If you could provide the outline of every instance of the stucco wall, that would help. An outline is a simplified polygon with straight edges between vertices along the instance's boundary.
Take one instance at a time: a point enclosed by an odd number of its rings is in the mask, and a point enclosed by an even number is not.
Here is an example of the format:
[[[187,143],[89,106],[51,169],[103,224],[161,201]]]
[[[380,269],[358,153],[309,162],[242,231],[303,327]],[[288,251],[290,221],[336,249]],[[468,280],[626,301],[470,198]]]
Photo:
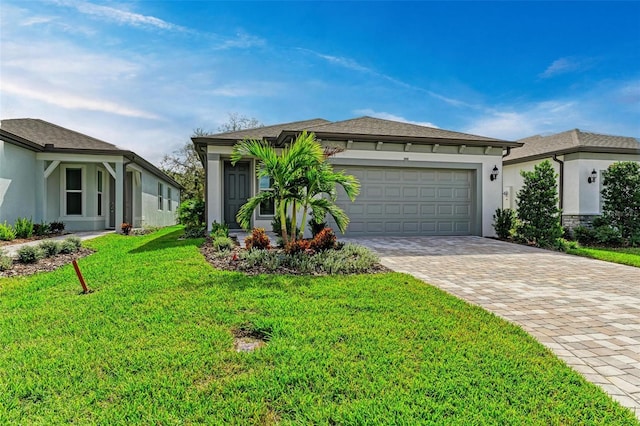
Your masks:
[[[141,198],[141,224],[138,226],[167,226],[176,224],[176,211],[179,204],[179,190],[166,182],[159,179],[150,173],[143,171],[141,174],[142,179]],[[163,183],[163,203],[162,210],[158,210],[158,182]],[[171,210],[169,210],[169,204],[167,198],[167,187],[171,187]]]
[[[442,153],[420,152],[405,152],[402,148],[393,151],[385,150],[348,149],[334,157],[338,159],[348,159],[369,160],[373,163],[378,160],[397,161],[399,166],[408,161],[435,163],[433,167],[446,168],[453,163],[460,164],[466,164],[471,168],[480,167],[479,178],[481,194],[478,198],[477,208],[481,211],[481,232],[483,236],[494,236],[495,232],[493,228],[493,215],[496,209],[502,206],[502,150],[498,148],[493,149],[485,155],[484,148],[468,148],[466,152],[473,153],[459,153],[459,147],[439,147]],[[223,193],[222,195],[223,162],[231,152],[231,147],[222,147],[208,146],[207,172],[208,176],[207,189],[207,219],[208,227],[214,221],[222,222]],[[270,220],[257,220],[254,215],[253,226],[271,229]],[[490,174],[495,165],[499,170],[498,180],[493,181],[489,179]],[[251,193],[255,193],[256,182],[255,175],[255,167],[252,166]],[[415,149],[431,150],[430,147],[411,147]]]
[[[32,218],[35,222],[41,220],[36,209],[36,197],[40,191],[36,191],[36,180],[39,174],[36,166],[39,162],[34,152],[0,140],[0,222],[6,221],[12,225],[18,217]]]
[[[601,205],[602,173],[613,163],[623,161],[635,161],[640,162],[640,155],[636,155],[588,153],[576,153],[557,157],[564,163],[563,215],[580,215],[585,216],[601,214]],[[510,200],[505,196],[503,200],[503,208],[517,208],[515,201],[517,192],[522,188],[523,179],[520,175],[520,170],[533,171],[535,166],[545,160],[544,159],[508,165],[504,165],[503,191],[510,191]],[[548,160],[552,163],[555,172],[559,173],[560,165],[549,156]],[[596,183],[589,183],[588,179],[595,168],[597,174]]]

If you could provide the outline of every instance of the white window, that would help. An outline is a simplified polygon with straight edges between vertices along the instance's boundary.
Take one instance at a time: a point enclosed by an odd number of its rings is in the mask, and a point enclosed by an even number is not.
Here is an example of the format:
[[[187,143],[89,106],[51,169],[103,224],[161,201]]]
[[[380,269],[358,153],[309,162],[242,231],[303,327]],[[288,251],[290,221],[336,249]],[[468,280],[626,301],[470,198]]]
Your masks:
[[[163,187],[162,183],[158,182],[158,210],[163,210]]]
[[[171,187],[167,187],[167,210],[170,211],[172,210],[172,194]]]
[[[66,167],[64,170],[64,178],[65,182],[64,187],[64,214],[67,216],[79,216],[83,215],[83,171],[82,167]]]
[[[260,203],[259,210],[258,214],[262,216],[272,216],[275,214],[275,210],[274,199],[269,199],[271,200],[264,201]],[[272,191],[273,179],[267,176],[259,178],[258,187],[259,192]]]
[[[97,216],[103,216],[103,171],[99,170],[97,172]]]

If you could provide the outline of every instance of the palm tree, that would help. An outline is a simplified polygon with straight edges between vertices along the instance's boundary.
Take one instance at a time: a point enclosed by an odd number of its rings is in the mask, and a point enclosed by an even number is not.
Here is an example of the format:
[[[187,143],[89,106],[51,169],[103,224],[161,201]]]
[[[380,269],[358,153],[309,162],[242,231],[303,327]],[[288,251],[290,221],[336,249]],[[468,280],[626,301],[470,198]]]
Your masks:
[[[336,185],[341,185],[352,202],[359,192],[359,183],[354,177],[340,172],[334,172],[332,167],[325,159],[339,151],[333,150],[323,150],[313,134],[305,131],[299,135],[290,147],[284,148],[280,154],[267,142],[262,140],[244,140],[234,146],[231,157],[233,165],[244,156],[251,155],[259,160],[258,178],[269,177],[272,181],[272,190],[262,192],[251,198],[240,209],[235,218],[244,229],[248,230],[253,212],[265,200],[274,200],[276,214],[280,217],[282,237],[285,244],[298,238],[296,234],[298,209],[302,208],[303,213],[301,229],[303,233],[308,209],[313,210],[315,218],[324,217],[329,214],[333,217],[340,230],[344,233],[349,220],[344,211],[335,204],[336,194]],[[286,213],[290,208],[292,213],[291,228],[290,233],[286,228]]]

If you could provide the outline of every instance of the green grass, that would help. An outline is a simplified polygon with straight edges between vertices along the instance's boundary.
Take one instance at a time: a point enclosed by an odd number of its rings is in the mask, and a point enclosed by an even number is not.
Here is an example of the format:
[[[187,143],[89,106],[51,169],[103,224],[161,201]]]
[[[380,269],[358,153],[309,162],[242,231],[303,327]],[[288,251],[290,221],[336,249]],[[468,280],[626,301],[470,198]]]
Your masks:
[[[575,255],[597,259],[631,266],[640,267],[640,248],[602,248],[580,247],[582,248],[568,250],[567,253]]]
[[[518,327],[404,274],[317,277],[271,276],[252,277],[212,269],[199,254],[196,240],[177,240],[180,228],[169,228],[143,237],[105,236],[86,243],[98,252],[78,262],[93,293],[83,296],[72,267],[21,279],[0,279],[0,424],[199,424],[481,424],[521,425],[526,424],[638,424],[633,415],[568,367]],[[249,327],[270,336],[267,346],[250,353],[235,353],[231,329]]]

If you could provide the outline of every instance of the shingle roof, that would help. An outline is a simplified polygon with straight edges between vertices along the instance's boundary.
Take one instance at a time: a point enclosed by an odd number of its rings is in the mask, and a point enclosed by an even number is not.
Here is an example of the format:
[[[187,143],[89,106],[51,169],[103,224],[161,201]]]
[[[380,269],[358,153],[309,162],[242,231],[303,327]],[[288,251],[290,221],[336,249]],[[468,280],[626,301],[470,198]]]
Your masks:
[[[505,141],[492,138],[451,131],[419,125],[365,116],[363,117],[337,122],[318,125],[307,129],[316,133],[335,133],[359,135],[417,138],[462,140],[471,141],[485,141],[489,142],[494,141],[507,142]]]
[[[283,130],[297,131],[301,131],[320,124],[330,123],[329,121],[321,118],[317,118],[315,119],[307,120],[260,127],[236,131],[214,134],[201,137],[202,138],[210,138],[236,140],[242,140],[246,138],[251,139],[273,138],[277,138]]]
[[[19,144],[36,151],[48,151],[76,153],[81,152],[97,154],[123,155],[153,174],[181,189],[183,188],[179,183],[143,158],[131,151],[121,149],[115,145],[98,139],[54,124],[40,119],[25,118],[27,119],[5,119],[0,121],[0,138],[6,137]],[[54,145],[49,149],[48,144]]]
[[[536,159],[555,154],[565,154],[573,152],[589,152],[632,153],[640,154],[640,142],[637,138],[629,137],[608,135],[581,131],[577,129],[567,131],[547,136],[535,135],[518,141],[525,144],[521,147],[512,149],[510,154],[505,159],[505,164],[514,163]]]
[[[52,144],[55,148],[70,149],[109,150],[120,151],[120,148],[112,144],[72,130],[38,119],[25,118],[27,119],[6,119],[1,121],[0,128],[2,130],[43,147],[47,144]]]

